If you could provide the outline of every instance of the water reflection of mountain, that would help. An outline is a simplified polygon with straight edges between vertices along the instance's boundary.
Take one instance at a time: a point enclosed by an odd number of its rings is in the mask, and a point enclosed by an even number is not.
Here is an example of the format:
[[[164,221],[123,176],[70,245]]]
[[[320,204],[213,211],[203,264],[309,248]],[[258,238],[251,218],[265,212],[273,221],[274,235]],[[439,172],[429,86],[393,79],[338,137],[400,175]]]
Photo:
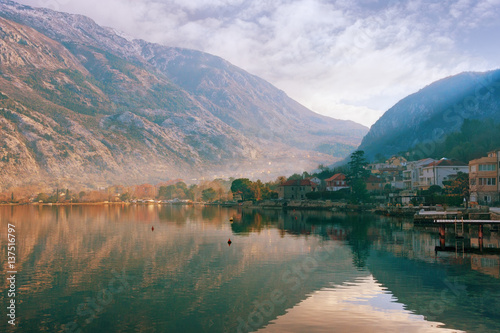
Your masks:
[[[325,243],[321,237],[290,241],[289,235],[282,235],[276,228],[260,228],[260,233],[253,233],[243,237],[233,236],[228,218],[238,212],[213,208],[160,208],[155,206],[109,207],[91,207],[17,207],[11,212],[2,211],[2,229],[6,220],[17,225],[19,246],[18,257],[20,313],[23,317],[19,327],[23,332],[36,331],[60,331],[63,324],[75,323],[86,331],[126,331],[151,329],[153,324],[158,331],[213,332],[236,330],[241,321],[248,322],[257,302],[266,302],[277,292],[283,292],[282,301],[260,322],[254,318],[252,329],[261,327],[314,292],[333,282],[339,284],[356,278],[360,273],[353,265],[349,248],[335,242]],[[130,290],[114,295],[112,304],[94,309],[88,301],[94,299],[122,268],[130,278]],[[4,305],[6,285],[3,281],[0,302]],[[228,236],[234,239],[230,248],[226,243]]]
[[[20,245],[18,251],[20,331],[59,331],[63,324],[74,322],[84,331],[149,331],[217,332],[264,328],[271,331],[278,322],[289,323],[289,317],[306,315],[320,299],[325,301],[323,311],[343,307],[344,303],[331,303],[345,287],[354,295],[362,295],[369,284],[376,295],[391,293],[404,306],[397,314],[406,320],[422,314],[430,321],[442,322],[456,329],[483,331],[499,330],[499,280],[494,277],[499,267],[495,257],[478,256],[458,258],[433,253],[439,237],[433,230],[416,230],[406,221],[359,214],[346,215],[328,212],[258,211],[214,207],[156,206],[31,207],[0,207],[0,237],[5,240],[5,225],[10,222],[16,225]],[[86,302],[96,297],[122,269],[131,277],[130,288],[114,296],[111,303],[95,311],[96,317],[88,322],[91,309]],[[383,305],[359,307],[369,312],[365,320],[374,320],[380,315],[369,311],[381,311],[392,302],[386,300]],[[5,304],[7,281],[1,281],[0,304]],[[6,247],[0,247],[0,256],[6,258]],[[374,280],[359,282],[371,274]],[[227,238],[232,238],[233,244],[228,247]]]
[[[444,265],[433,264],[395,256],[391,253],[373,251],[370,256],[368,262],[368,268],[375,278],[392,292],[399,302],[406,304],[406,309],[410,310],[415,313],[423,315],[429,320],[442,322],[456,329],[473,332],[487,332],[500,331],[499,317],[500,313],[500,294],[498,280],[470,269],[466,266]]]
[[[424,316],[429,320],[436,320],[456,329],[478,332],[500,331],[500,291],[499,286],[500,256],[487,254],[437,253],[433,249],[440,243],[436,229],[413,229],[412,224],[406,221],[366,215],[348,215],[316,212],[311,218],[306,211],[282,215],[282,220],[278,225],[288,233],[295,235],[319,235],[326,239],[334,233],[328,230],[334,230],[350,246],[355,266],[365,267],[406,306],[408,310]],[[499,245],[499,236],[495,233],[487,234],[484,240],[485,246]],[[473,247],[477,240],[472,232],[471,237],[464,239],[465,246]],[[447,243],[455,243],[454,237],[450,234]]]

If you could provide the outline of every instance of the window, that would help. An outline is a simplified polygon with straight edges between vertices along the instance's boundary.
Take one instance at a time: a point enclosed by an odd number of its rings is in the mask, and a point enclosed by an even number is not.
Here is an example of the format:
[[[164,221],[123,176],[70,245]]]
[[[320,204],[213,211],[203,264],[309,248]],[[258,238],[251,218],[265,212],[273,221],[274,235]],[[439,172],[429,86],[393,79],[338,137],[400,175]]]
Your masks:
[[[474,178],[472,179],[470,179],[470,185],[476,185],[476,179]]]
[[[496,178],[479,178],[479,185],[485,185],[489,186],[496,185]]]
[[[492,171],[496,170],[496,165],[494,164],[482,164],[484,165],[479,165],[479,171]]]
[[[477,166],[476,165],[472,165],[471,168],[471,172],[476,172],[477,170]]]

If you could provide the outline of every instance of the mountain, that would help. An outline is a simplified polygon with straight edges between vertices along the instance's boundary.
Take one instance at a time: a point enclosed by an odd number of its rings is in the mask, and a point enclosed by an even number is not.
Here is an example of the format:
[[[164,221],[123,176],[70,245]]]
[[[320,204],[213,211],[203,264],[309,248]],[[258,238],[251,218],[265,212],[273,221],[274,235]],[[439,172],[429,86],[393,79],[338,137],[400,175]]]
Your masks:
[[[321,163],[331,163],[343,157],[359,144],[367,128],[354,122],[338,120],[319,115],[307,109],[267,82],[215,56],[198,51],[164,46],[125,38],[110,28],[101,27],[87,17],[25,6],[10,1],[0,0],[0,190],[13,186],[46,183],[68,185],[156,182],[178,177],[189,178],[220,176],[242,176],[264,178],[312,168]]]
[[[451,133],[446,136],[445,140],[437,142],[431,146],[433,151],[429,151],[427,145],[418,145],[408,151],[408,155],[411,160],[415,160],[420,159],[424,151],[429,158],[439,159],[445,157],[451,160],[456,160],[465,162],[486,156],[490,152],[496,150],[500,147],[500,122],[492,122],[491,119],[480,120],[476,119],[465,119],[459,131]]]
[[[386,112],[371,128],[367,135],[363,139],[359,149],[364,150],[366,155],[370,159],[382,156],[388,157],[419,145],[420,149],[417,155],[424,157],[430,156],[435,151],[436,143],[442,143],[448,134],[459,131],[465,119],[491,120],[495,122],[500,122],[500,70],[484,72],[466,72],[437,81],[400,101]]]

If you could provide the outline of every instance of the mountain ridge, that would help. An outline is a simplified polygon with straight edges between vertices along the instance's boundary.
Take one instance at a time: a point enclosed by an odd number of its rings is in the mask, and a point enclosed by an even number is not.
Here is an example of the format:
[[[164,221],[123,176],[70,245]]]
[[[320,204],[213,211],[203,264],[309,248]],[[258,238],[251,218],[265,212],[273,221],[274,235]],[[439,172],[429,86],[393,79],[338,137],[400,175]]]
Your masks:
[[[465,72],[439,80],[402,99],[387,111],[372,127],[363,139],[359,149],[364,150],[368,159],[373,159],[378,155],[390,155],[405,152],[419,144],[428,145],[431,150],[436,142],[442,142],[448,134],[458,131],[463,123],[464,119],[485,119],[490,118],[494,121],[500,121],[500,70],[493,70],[485,72]],[[422,157],[430,152],[421,151]]]
[[[0,47],[4,49],[0,63],[0,121],[5,129],[0,136],[0,188],[36,183],[55,182],[86,184],[158,182],[171,178],[198,178],[204,175],[264,177],[311,168],[320,163],[329,163],[339,158],[320,152],[327,145],[341,147],[337,151],[355,149],[367,129],[361,125],[318,115],[297,103],[269,83],[234,66],[221,58],[197,51],[163,46],[139,40],[129,41],[83,16],[55,12],[48,9],[37,9],[2,0],[0,4]]]

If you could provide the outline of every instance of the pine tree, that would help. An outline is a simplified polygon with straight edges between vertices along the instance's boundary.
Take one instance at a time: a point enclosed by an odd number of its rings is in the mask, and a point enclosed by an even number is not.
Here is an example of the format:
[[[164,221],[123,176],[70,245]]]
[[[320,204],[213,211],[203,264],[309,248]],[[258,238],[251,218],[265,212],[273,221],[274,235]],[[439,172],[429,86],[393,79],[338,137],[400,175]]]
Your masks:
[[[366,188],[366,179],[370,176],[370,171],[366,169],[368,163],[364,156],[364,151],[358,150],[351,154],[351,158],[348,164],[349,170],[346,175],[346,179],[347,183],[351,188],[351,194],[353,202],[358,203],[366,201],[368,197],[368,194]]]

